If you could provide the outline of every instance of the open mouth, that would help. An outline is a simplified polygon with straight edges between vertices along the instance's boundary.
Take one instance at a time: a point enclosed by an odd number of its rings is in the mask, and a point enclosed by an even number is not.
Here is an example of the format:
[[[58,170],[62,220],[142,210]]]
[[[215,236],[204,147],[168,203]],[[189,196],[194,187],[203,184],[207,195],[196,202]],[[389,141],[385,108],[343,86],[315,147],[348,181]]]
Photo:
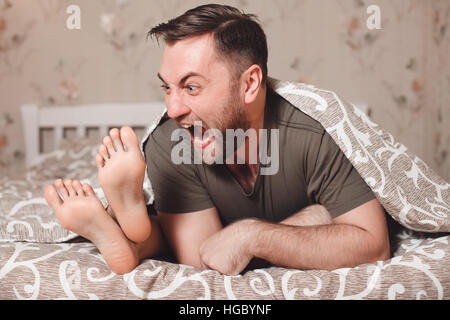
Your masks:
[[[195,147],[202,149],[204,149],[214,141],[214,136],[210,134],[211,133],[202,126],[197,124],[191,125],[184,124],[180,126],[187,130],[191,136],[191,139]]]

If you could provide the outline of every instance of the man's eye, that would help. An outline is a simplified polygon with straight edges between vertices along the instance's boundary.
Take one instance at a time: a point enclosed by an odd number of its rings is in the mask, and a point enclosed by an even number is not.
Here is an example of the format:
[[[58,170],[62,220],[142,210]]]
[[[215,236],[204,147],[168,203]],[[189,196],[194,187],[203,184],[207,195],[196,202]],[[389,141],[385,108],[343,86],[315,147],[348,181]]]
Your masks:
[[[194,92],[198,91],[199,87],[193,85],[190,85],[186,86],[186,89],[190,92]]]
[[[165,92],[169,91],[170,87],[169,89],[169,86],[165,85],[161,85],[161,87]]]

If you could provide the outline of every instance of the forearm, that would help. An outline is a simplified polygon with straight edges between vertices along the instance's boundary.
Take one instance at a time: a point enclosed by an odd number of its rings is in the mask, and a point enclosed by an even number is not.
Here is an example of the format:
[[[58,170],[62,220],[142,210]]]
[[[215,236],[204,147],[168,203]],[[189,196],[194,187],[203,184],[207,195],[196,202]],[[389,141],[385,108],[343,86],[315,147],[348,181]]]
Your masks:
[[[323,205],[311,205],[292,215],[280,222],[280,224],[295,226],[302,226],[323,225],[332,223],[332,218],[330,214]],[[267,261],[261,258],[254,258],[246,269],[251,270],[258,268],[263,268],[272,265]]]
[[[313,226],[297,226],[269,223],[255,219],[253,227],[254,237],[249,246],[252,255],[280,266],[299,269],[313,269],[332,270],[344,267],[353,267],[363,263],[377,261],[382,254],[376,247],[372,246],[371,236],[367,231],[354,226],[342,224],[332,224]]]
[[[330,214],[324,206],[315,204],[304,208],[297,213],[292,215],[280,222],[282,224],[296,226],[306,226],[321,225],[330,224],[333,222]]]

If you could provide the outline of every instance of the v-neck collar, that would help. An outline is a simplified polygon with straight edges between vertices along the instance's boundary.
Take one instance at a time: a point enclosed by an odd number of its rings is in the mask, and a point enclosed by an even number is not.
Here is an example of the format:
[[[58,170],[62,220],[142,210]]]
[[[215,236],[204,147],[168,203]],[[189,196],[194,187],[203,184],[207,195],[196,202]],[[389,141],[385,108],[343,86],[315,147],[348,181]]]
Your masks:
[[[273,114],[271,114],[274,96],[275,93],[267,85],[266,97],[266,101],[264,109],[264,114],[263,129],[267,131],[267,141],[266,145],[267,149],[265,154],[267,156],[270,149],[271,139],[271,132],[270,128],[272,127],[273,118]],[[260,159],[256,180],[250,193],[247,193],[231,171],[226,164],[223,165],[224,169],[231,178],[236,185],[244,196],[249,197],[253,196],[259,189],[262,183],[261,168],[265,166],[263,166]]]

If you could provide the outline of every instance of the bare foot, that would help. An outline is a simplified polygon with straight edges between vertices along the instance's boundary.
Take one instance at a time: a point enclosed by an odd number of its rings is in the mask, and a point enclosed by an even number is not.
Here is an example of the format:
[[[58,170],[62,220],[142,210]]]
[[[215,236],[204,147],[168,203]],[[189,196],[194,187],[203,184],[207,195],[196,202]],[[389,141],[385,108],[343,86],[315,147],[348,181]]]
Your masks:
[[[136,135],[132,129],[128,127],[123,127],[120,131],[117,129],[112,129],[109,136],[104,137],[103,142],[96,157],[96,162],[98,169],[98,175],[100,184],[116,218],[126,236],[131,240],[137,243],[145,241],[150,236],[151,230],[151,225],[144,199],[143,188],[142,190],[145,173],[145,162],[139,146],[139,141]]]
[[[68,179],[64,181],[58,179],[51,185],[46,186],[44,194],[47,202],[54,211],[58,220],[63,227],[76,233],[93,242],[102,254],[111,270],[118,274],[122,274],[130,272],[138,265],[139,261],[138,253],[134,244],[127,239],[118,225],[106,211],[100,201],[96,196],[91,186],[87,184],[82,184],[76,180],[72,181]]]

